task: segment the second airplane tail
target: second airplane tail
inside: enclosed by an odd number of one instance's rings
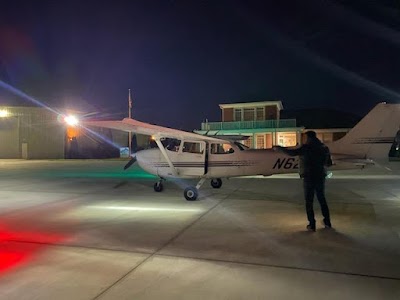
[[[351,156],[355,158],[377,160],[388,159],[389,152],[395,140],[396,134],[400,134],[400,104],[395,104],[379,103],[352,129],[341,139],[332,143],[327,145],[334,156]]]

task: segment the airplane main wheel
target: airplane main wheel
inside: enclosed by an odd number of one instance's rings
[[[154,185],[154,191],[159,192],[161,192],[163,189],[163,184],[160,182],[156,182]]]
[[[191,201],[195,201],[197,199],[198,193],[197,189],[194,187],[189,187],[184,190],[184,195],[186,199],[186,200]]]
[[[212,179],[211,182],[211,186],[214,188],[220,188],[222,185],[222,180],[219,178],[215,179]]]

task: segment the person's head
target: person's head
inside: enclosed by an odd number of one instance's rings
[[[306,143],[309,143],[313,141],[317,140],[317,136],[315,131],[307,131],[305,134],[307,138],[306,141]]]

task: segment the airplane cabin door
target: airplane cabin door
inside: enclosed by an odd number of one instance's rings
[[[180,176],[189,176],[187,177],[196,176],[201,176],[205,174],[206,149],[206,142],[202,141],[184,141],[182,146],[180,150],[182,152],[178,156],[178,161],[174,164],[178,171]]]

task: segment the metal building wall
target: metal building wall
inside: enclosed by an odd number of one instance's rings
[[[43,108],[33,107],[0,107],[0,109],[4,109],[9,112],[9,116],[5,117],[2,121],[15,120],[10,122],[16,122],[16,126],[10,127],[7,129],[0,130],[0,144],[9,144],[0,147],[0,158],[16,158],[39,159],[47,159],[64,158],[65,131],[65,127],[57,121],[57,114]]]
[[[57,119],[58,115],[48,110],[40,108],[35,108],[34,110],[30,109],[31,113],[29,114],[25,111],[25,115],[29,118],[28,122],[21,123],[21,130],[23,129],[27,131],[28,135],[23,135],[21,131],[21,144],[25,142],[27,143],[28,152],[28,158],[33,159],[64,158],[65,128]]]
[[[1,118],[0,121],[0,158],[5,159],[18,158],[20,157],[19,144],[19,127],[17,118],[10,118]]]

